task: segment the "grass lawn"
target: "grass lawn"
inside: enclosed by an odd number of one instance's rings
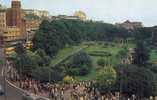
[[[152,50],[150,54],[150,62],[153,63],[157,62],[157,51],[156,50]]]
[[[93,51],[102,51],[109,52],[113,55],[112,56],[108,58],[104,57],[96,56],[91,56],[91,57],[93,61],[93,68],[92,68],[90,73],[88,75],[84,76],[78,76],[74,78],[78,81],[82,81],[91,80],[95,79],[97,74],[100,69],[101,71],[101,68],[98,69],[97,66],[98,66],[97,64],[97,60],[101,58],[105,59],[110,62],[114,65],[119,64],[120,60],[121,59],[119,59],[115,56],[117,55],[119,51],[123,49],[121,46],[120,48],[118,44],[114,44],[114,46],[109,46],[111,45],[104,47],[105,46],[98,44],[94,44],[96,45],[92,45],[85,49],[85,52],[89,53]],[[134,47],[134,45],[130,44],[128,44],[127,48]]]
[[[108,52],[112,54],[113,55],[107,58],[106,57],[94,56],[95,57],[92,56],[94,64],[96,67],[97,60],[101,58],[105,59],[105,60],[110,62],[114,65],[119,63],[120,61],[120,59],[117,59],[116,54],[117,56],[118,52],[122,50],[123,48],[118,46],[118,44],[114,44],[114,46],[105,46],[105,47],[102,45],[97,44],[93,45],[85,49],[86,52],[89,53],[93,51],[101,51]]]
[[[74,46],[66,47],[59,51],[57,55],[52,59],[51,64],[53,65],[57,63],[71,54],[74,53],[79,50],[85,47],[84,45],[80,45],[78,46]]]
[[[96,43],[92,45],[91,45],[83,50],[88,53],[89,53],[93,51],[99,51],[108,52],[112,54],[113,55],[107,58],[108,57],[92,56],[91,57],[93,61],[93,68],[92,68],[90,73],[89,74],[85,76],[79,76],[74,78],[78,81],[92,80],[95,79],[97,74],[100,69],[101,71],[101,69],[100,67],[98,71],[98,69],[97,60],[101,58],[106,59],[106,61],[108,61],[112,64],[114,65],[119,64],[120,60],[121,59],[119,59],[115,56],[117,55],[119,51],[123,49],[124,48],[120,47],[118,43],[111,43],[114,45],[110,46],[112,45],[105,46],[101,44]],[[82,45],[77,46],[73,46],[64,48],[61,50],[59,52],[56,56],[52,61],[51,63],[54,64],[58,62],[60,60],[64,58],[73,52],[75,52],[81,48],[85,47],[87,45],[80,44]],[[130,44],[129,45],[128,43],[127,48],[132,47],[134,47],[134,45]],[[65,61],[64,63],[66,63]]]
[[[120,59],[115,56],[117,55],[119,51],[123,49],[124,48],[120,47],[120,44],[116,43],[111,43],[114,45],[110,46],[112,45],[105,46],[101,44],[96,43],[92,45],[91,45],[83,50],[88,53],[95,51],[99,51],[108,52],[112,54],[113,55],[107,58],[108,57],[92,56],[91,57],[93,61],[93,67],[88,75],[84,76],[78,76],[74,78],[78,81],[82,81],[91,80],[95,79],[97,74],[100,69],[101,71],[101,68],[98,69],[97,60],[101,58],[105,59],[105,60],[110,62],[113,65],[119,64],[120,63]],[[52,61],[51,63],[54,64],[56,63],[70,54],[74,52],[75,52],[81,48],[85,47],[85,45],[81,44],[82,45],[68,47],[64,48],[61,50],[59,52],[56,56]],[[156,50],[152,50],[150,54],[150,62],[154,62],[157,61],[157,54]],[[133,44],[127,44],[126,46],[126,44],[124,45],[128,48],[132,48],[136,46]],[[66,63],[65,61],[64,63]]]

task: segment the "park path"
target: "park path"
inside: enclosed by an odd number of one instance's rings
[[[51,65],[54,67],[60,64],[65,61],[69,58],[73,56],[84,49],[88,47],[89,46],[83,46],[85,47],[81,47],[77,50],[69,54],[63,58],[57,61],[57,62]]]

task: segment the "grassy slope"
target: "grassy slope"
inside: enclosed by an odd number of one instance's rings
[[[76,46],[66,47],[59,51],[59,52],[55,57],[53,60],[52,58],[51,65],[54,65],[60,62],[60,60],[61,62],[63,58],[64,59],[70,55],[76,52],[81,50],[82,49],[86,47],[82,45],[78,45],[80,46]]]
[[[152,50],[150,54],[150,62],[153,63],[157,62],[157,54],[156,50]]]
[[[110,60],[112,63],[114,65],[118,63],[119,63],[120,60],[115,57],[117,53],[121,50],[122,50],[122,48],[118,46],[120,45],[115,43],[114,45],[116,46],[109,46],[105,47],[101,45],[97,44],[91,46],[85,49],[86,52],[88,53],[94,51],[104,51],[112,53],[112,56],[107,60]],[[61,50],[59,52],[55,58],[53,59],[51,63],[54,64],[58,62],[60,60],[64,58],[70,54],[74,52],[75,52],[81,48],[85,47],[83,46],[85,45],[80,45],[78,46],[73,46],[64,48]],[[91,57],[93,60],[94,69],[93,67],[91,71],[88,75],[84,76],[75,77],[78,81],[89,80],[95,79],[98,71],[97,67],[96,69],[97,63],[96,64],[97,60],[101,58],[102,57],[99,57],[91,56]],[[152,50],[150,54],[150,61],[153,62],[157,61],[157,54],[156,50]],[[134,45],[132,44],[128,44],[127,48],[128,47],[129,48],[130,47],[134,47]],[[104,59],[108,59],[104,57],[103,57]]]
[[[114,65],[119,63],[120,61],[120,59],[117,59],[116,56],[119,51],[123,49],[118,45],[120,44],[114,44],[114,46],[108,46],[104,47],[103,45],[96,44],[94,45],[93,45],[85,49],[86,52],[88,53],[94,51],[104,51],[109,52],[113,55],[112,56],[108,58],[104,57],[103,58],[108,60],[111,61],[112,64]],[[89,74],[85,76],[80,76],[76,77],[75,76],[76,80],[80,81],[89,80],[95,79],[98,72],[98,70],[102,70],[100,69],[95,68],[99,65],[97,65],[97,60],[101,58],[103,57],[101,57],[91,56],[91,57],[93,60],[94,69],[93,67],[91,71]],[[128,48],[133,47],[135,46],[132,44],[128,44],[127,48],[128,46]]]

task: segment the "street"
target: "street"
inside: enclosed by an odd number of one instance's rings
[[[16,87],[12,87],[10,84],[6,83],[6,94],[5,92],[7,99],[6,100],[22,100],[23,91],[20,90],[15,88]],[[0,86],[1,84],[4,89],[4,77],[2,76],[2,72],[3,66],[4,65],[0,64]],[[3,53],[3,49],[1,47],[0,50],[0,58],[1,60],[4,59]],[[5,100],[5,99],[4,96],[0,96],[0,100]]]
[[[6,84],[6,94],[7,100],[22,100],[22,98],[23,92],[13,87],[8,84]],[[0,80],[0,84],[3,86],[4,86],[4,79],[1,75]],[[5,100],[4,97],[5,96],[0,96],[0,100]],[[5,87],[3,87],[3,88],[4,88]]]

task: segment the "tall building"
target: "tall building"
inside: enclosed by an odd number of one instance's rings
[[[21,7],[21,1],[19,0],[12,0],[11,4],[11,8],[8,8],[6,12],[6,22],[7,26],[11,26],[15,27],[16,26],[18,28],[20,28],[20,32],[23,37],[24,37],[24,36],[26,32],[26,27],[24,18],[23,13]]]
[[[22,23],[22,19],[21,21],[22,17],[21,4],[22,3],[18,0],[12,0],[11,8],[7,9],[7,25],[10,26],[15,26],[20,27]]]

